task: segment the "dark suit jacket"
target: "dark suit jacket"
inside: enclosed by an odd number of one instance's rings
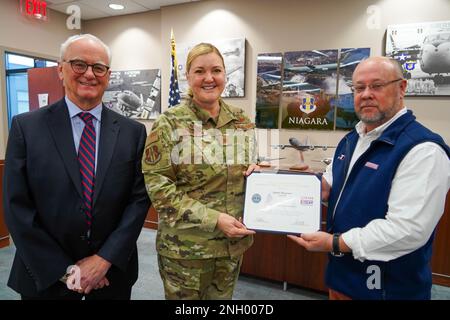
[[[113,264],[107,274],[110,283],[128,283],[131,287],[137,279],[138,267],[136,241],[143,225],[150,202],[147,194],[141,169],[141,161],[146,135],[144,126],[103,107],[92,213],[93,217],[90,242],[86,237],[87,227],[81,192],[81,182],[77,157],[67,105],[64,99],[48,107],[13,117],[6,152],[4,179],[4,205],[6,222],[17,249],[8,283],[11,288],[24,295],[35,296],[53,288],[65,273],[68,266],[87,256],[98,254]]]

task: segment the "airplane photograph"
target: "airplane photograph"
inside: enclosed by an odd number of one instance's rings
[[[340,56],[339,61],[345,63],[345,67],[340,62],[339,71],[339,80],[336,76],[331,79],[336,80],[337,92],[338,96],[332,100],[331,104],[334,108],[327,114],[327,119],[335,121],[336,129],[341,130],[351,130],[356,124],[359,121],[354,110],[353,95],[350,86],[352,83],[352,79],[353,73],[357,65],[364,59],[368,58],[370,55],[370,48],[342,48],[340,51]]]
[[[282,113],[281,118],[281,127],[291,129],[317,129],[321,130],[336,129],[350,130],[358,121],[353,108],[353,96],[350,88],[354,69],[364,59],[370,56],[370,48],[342,48],[344,49],[300,51],[282,53],[264,54],[258,54],[257,83],[257,126],[263,128],[276,128],[275,115],[277,111],[276,105],[278,101]]]
[[[111,89],[117,88],[121,86],[123,83],[124,82],[122,78],[119,77],[121,76],[116,76],[116,75],[112,73],[110,77],[109,84],[108,88]]]
[[[325,117],[331,108],[330,99],[336,95],[336,85],[330,84],[330,80],[337,71],[338,67],[338,49],[322,50],[299,51],[285,52],[284,58],[281,106],[282,118],[281,127],[289,129],[308,129],[329,130],[334,128],[334,119],[329,120]]]
[[[286,52],[285,55],[284,69],[285,71],[285,77],[291,75],[291,72],[296,73],[308,73],[315,72],[336,70],[338,61],[338,54],[337,50],[333,49],[334,50],[320,50]]]
[[[295,66],[287,62],[285,63],[284,70],[288,72],[301,72],[306,73],[317,72],[321,72],[337,70],[339,65],[340,69],[353,66],[354,68],[362,60],[367,57],[365,53],[361,51],[361,48],[348,48],[346,49],[341,49],[341,55],[339,61],[328,63],[324,63],[315,65],[310,62],[312,60],[306,60],[307,61],[305,65]],[[330,54],[323,53],[322,51],[312,50],[312,52],[330,59]],[[296,61],[306,61],[300,58]],[[332,55],[334,57],[334,51]]]
[[[331,99],[331,105],[333,106],[327,116],[328,119],[335,119],[336,129],[341,130],[352,130],[359,120],[354,110],[354,104],[353,102],[354,98],[353,93],[349,92],[351,93],[339,94],[336,99]]]
[[[256,111],[255,123],[258,128],[265,128],[269,129],[278,128],[279,109],[281,89],[282,57],[281,53],[263,53],[257,55],[257,66]]]
[[[146,70],[111,71],[111,75],[109,85],[103,96],[103,101],[106,106],[112,110],[125,116],[132,119],[155,119],[161,113],[161,96],[160,92],[161,86],[161,76],[160,69],[149,69]]]
[[[428,22],[411,24],[393,25],[388,26],[386,38],[386,55],[395,59],[402,65],[404,73],[404,77],[408,79],[407,96],[450,96],[450,21],[439,21],[437,22]]]

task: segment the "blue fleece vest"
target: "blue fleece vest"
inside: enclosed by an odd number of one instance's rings
[[[434,142],[438,144],[450,155],[449,149],[442,138],[417,122],[410,110],[392,123],[382,134],[379,138],[372,142],[369,148],[355,163],[350,173],[341,197],[337,203],[340,192],[344,184],[350,161],[359,137],[355,129],[344,137],[338,145],[333,162],[333,182],[329,200],[327,220],[327,231],[331,233],[343,233],[354,227],[364,227],[371,221],[375,219],[384,219],[388,210],[388,199],[393,178],[400,163],[407,153],[416,145],[425,142]],[[326,282],[327,286],[354,299],[430,299],[432,281],[429,263],[431,258],[434,233],[424,246],[408,254],[388,262],[369,260],[362,262],[353,258],[352,254],[347,254],[342,257],[334,257],[330,255],[326,273]],[[378,282],[370,276],[381,275],[378,289]]]

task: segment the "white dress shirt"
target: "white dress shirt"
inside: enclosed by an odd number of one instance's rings
[[[401,162],[393,179],[391,190],[388,201],[388,211],[384,219],[375,219],[362,228],[353,228],[342,234],[343,241],[351,248],[354,258],[363,261],[367,259],[372,260],[388,261],[407,254],[421,247],[427,242],[444,211],[445,199],[450,186],[450,161],[444,150],[436,144],[431,142],[425,142],[417,145],[410,150]],[[365,126],[361,121],[355,127],[359,137],[358,141],[351,160],[346,180],[355,162],[369,147],[371,142],[380,137],[384,130],[408,110],[404,107],[389,121],[365,134]],[[332,163],[327,167],[324,177],[332,187]]]

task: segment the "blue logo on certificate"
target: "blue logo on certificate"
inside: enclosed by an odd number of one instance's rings
[[[256,193],[252,195],[252,199],[253,203],[259,203],[261,200],[261,195],[257,193]]]

